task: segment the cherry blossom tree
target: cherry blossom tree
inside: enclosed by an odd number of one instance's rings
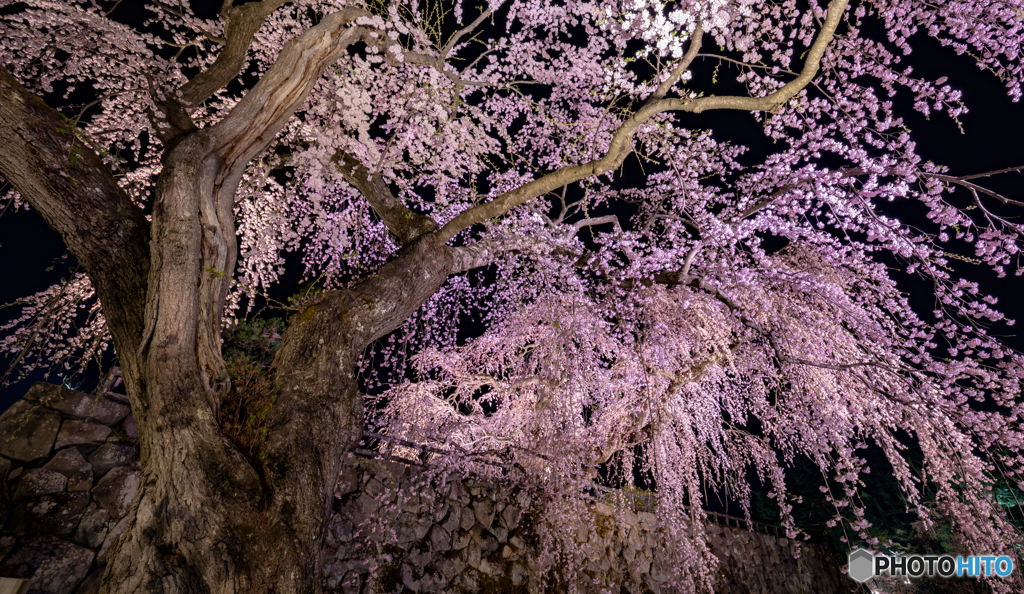
[[[28,366],[51,357],[79,357],[111,345],[122,368],[139,429],[144,475],[132,518],[105,572],[103,592],[318,592],[325,519],[344,454],[359,440],[365,421],[358,374],[377,396],[367,416],[389,433],[443,446],[462,456],[501,454],[525,483],[562,475],[576,492],[601,468],[629,482],[637,468],[651,473],[681,560],[707,558],[702,536],[682,519],[700,519],[704,488],[726,489],[746,501],[751,471],[769,486],[794,537],[785,471],[797,454],[811,458],[834,487],[835,524],[872,543],[857,493],[866,466],[857,451],[872,443],[885,451],[910,508],[927,520],[922,481],[938,486],[937,503],[976,553],[1008,552],[1020,539],[987,491],[997,475],[1018,484],[1023,469],[1020,388],[1024,359],[994,334],[1010,325],[994,298],[954,272],[956,265],[995,275],[1019,274],[1022,227],[1012,216],[1024,203],[986,188],[984,178],[1020,170],[968,172],[923,160],[892,96],[909,96],[920,113],[954,120],[966,110],[952,81],[920,78],[901,60],[924,35],[976,60],[1020,99],[1024,4],[1018,0],[864,0],[494,1],[484,7],[424,0],[224,0],[217,18],[202,18],[183,0],[152,1],[145,21],[122,18],[121,0],[2,0],[0,27],[0,169],[10,206],[36,210],[61,236],[83,272],[68,283],[24,300],[25,314],[0,343]],[[256,453],[241,448],[218,422],[220,406],[234,389],[220,350],[223,325],[281,277],[286,253],[300,253],[305,276],[325,286],[299,303],[274,359],[272,416]],[[721,110],[757,122],[773,149],[758,163],[743,163],[745,148],[716,137],[701,115]],[[745,93],[724,96],[690,70],[697,60],[722,64],[717,77],[735,76]],[[898,285],[901,278],[921,278],[934,289],[934,311],[915,311]],[[924,453],[926,477],[910,472],[901,435],[911,435]],[[706,588],[709,571],[682,563],[680,590]],[[484,321],[482,336],[459,341],[460,320]],[[76,337],[63,333],[85,311],[91,320]],[[913,221],[893,216],[893,203],[923,214]],[[882,36],[862,32],[880,22]]]

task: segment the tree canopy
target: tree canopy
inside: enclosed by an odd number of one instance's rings
[[[518,481],[558,481],[576,491],[597,475],[623,483],[647,475],[667,516],[699,518],[707,489],[730,493],[748,509],[753,476],[765,484],[792,536],[797,536],[786,474],[798,456],[812,461],[847,537],[877,547],[858,489],[870,469],[861,449],[881,448],[910,513],[952,517],[959,539],[975,553],[1009,552],[1021,537],[990,490],[995,483],[1022,487],[1022,356],[1002,337],[1013,323],[978,279],[1020,275],[1023,198],[991,190],[986,179],[1022,170],[972,171],[922,158],[900,101],[934,120],[956,120],[967,111],[954,79],[919,77],[903,59],[922,38],[934,38],[952,54],[967,54],[1002,82],[1014,102],[1021,98],[1024,4],[1018,0],[852,0],[508,1],[479,6],[443,1],[225,0],[216,16],[180,0],[133,5],[97,0],[0,2],[0,169],[10,207],[35,209],[61,235],[82,271],[67,282],[28,298],[0,344],[23,365],[80,360],[113,346],[137,412],[147,481],[135,504],[140,520],[125,536],[104,584],[112,593],[159,583],[163,591],[317,590],[315,548],[341,455],[358,440],[364,420],[385,432],[457,452],[444,465],[495,455],[515,465]],[[274,359],[262,441],[239,446],[219,423],[221,405],[237,391],[221,352],[221,331],[281,280],[287,259],[318,287],[302,296]],[[758,124],[748,146],[726,140],[707,121],[713,111]],[[262,551],[278,559],[271,567],[241,571],[235,553],[209,556],[215,542],[237,542],[238,551]],[[283,535],[256,546],[239,537],[244,514],[259,515]],[[707,553],[701,538],[669,520],[683,560]],[[679,575],[683,590],[708,584],[710,574],[692,564]],[[906,287],[927,287],[933,306],[913,308]],[[921,451],[921,471],[912,472],[905,455],[910,442]],[[694,76],[695,64],[716,64],[712,77]]]

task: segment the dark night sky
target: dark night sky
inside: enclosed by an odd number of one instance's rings
[[[979,70],[970,57],[960,56],[930,39],[921,37],[909,59],[917,75],[930,78],[948,76],[951,85],[963,91],[965,103],[971,111],[962,117],[963,135],[947,117],[935,116],[929,121],[908,108],[909,92],[897,97],[898,110],[912,129],[921,154],[926,158],[949,166],[953,175],[964,175],[1024,164],[1024,104],[1011,103],[1002,84],[989,73]],[[62,258],[66,251],[61,240],[35,212],[21,211],[4,214],[0,221],[0,305],[46,288],[68,273],[73,264]],[[718,137],[751,146],[753,155],[772,146],[766,144],[751,116],[718,112],[701,115],[701,127],[711,127]],[[973,278],[982,282],[983,288],[999,296],[1001,306],[1011,317],[1024,318],[1024,304],[1018,296],[1024,294],[1024,281],[1019,276],[996,280],[993,274]],[[989,181],[988,186],[1005,195],[1024,201],[1024,174],[1011,174]],[[31,381],[43,379],[40,371],[0,391],[0,411],[22,396]],[[694,81],[710,79],[711,64],[696,64]],[[96,385],[95,372],[92,377],[79,378],[74,384],[88,390]],[[12,318],[17,308],[0,308],[0,324]],[[914,295],[915,305],[930,308],[929,295]],[[276,292],[282,295],[290,294],[297,284],[293,281]],[[1024,340],[1012,336],[1009,343],[1024,351]],[[60,372],[51,376],[50,381],[60,382]],[[288,275],[297,280],[297,269]],[[724,71],[719,79],[731,78]],[[56,263],[50,272],[45,269]],[[4,360],[2,370],[8,367]]]

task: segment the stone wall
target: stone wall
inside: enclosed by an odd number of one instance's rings
[[[561,589],[557,580],[542,581],[535,571],[542,539],[538,533],[543,511],[524,490],[467,477],[438,484],[422,466],[351,456],[340,479],[324,548],[325,590],[350,594],[405,592],[540,592],[544,582]],[[109,551],[122,531],[140,480],[137,433],[125,397],[107,392],[94,396],[44,383],[36,383],[22,399],[0,417],[0,577],[32,579],[31,592],[42,594],[95,594]],[[715,589],[720,593],[835,593],[851,591],[853,582],[841,577],[827,546],[804,543],[799,559],[794,559],[795,543],[788,539],[710,523],[706,527],[710,548],[721,561]],[[643,593],[668,591],[669,570],[661,563],[662,540],[653,514],[598,502],[583,509],[590,517],[573,536],[588,551],[572,565],[581,568],[589,591]]]
[[[542,592],[542,582],[532,569],[537,558],[539,508],[531,496],[513,487],[467,478],[440,484],[424,477],[429,474],[423,467],[391,461],[352,458],[344,471],[324,548],[327,590],[349,594],[380,592]],[[840,565],[825,543],[803,543],[797,559],[797,543],[787,538],[711,523],[705,525],[710,548],[720,561],[715,592],[755,594],[827,594],[855,591],[855,584],[840,574]],[[654,514],[599,502],[589,506],[588,529],[579,529],[574,537],[588,551],[581,563],[583,592],[656,593],[669,592],[670,571],[661,563],[663,540]],[[555,584],[554,591],[564,590],[564,584]]]
[[[138,444],[134,420],[122,396],[97,397],[39,381],[21,399],[0,416],[0,519],[4,528],[0,534],[0,577],[32,579],[31,593],[66,594],[93,589],[112,546],[128,520],[127,514],[139,485]]]

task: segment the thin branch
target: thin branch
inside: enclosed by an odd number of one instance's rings
[[[734,64],[739,66],[753,69],[755,68],[765,70],[771,70],[774,68],[765,65],[757,64],[752,64],[733,59],[715,54],[698,54],[698,57],[716,59]],[[780,68],[776,71],[783,73],[797,76],[797,73],[787,69]]]
[[[398,239],[401,245],[408,245],[423,234],[437,230],[437,224],[429,217],[412,211],[398,198],[393,195],[388,185],[379,173],[370,173],[364,165],[351,155],[343,151],[338,151],[332,159],[346,180],[360,192],[389,229]]]
[[[779,342],[775,334],[765,328],[759,323],[742,311],[741,306],[716,287],[701,279],[691,279],[686,285],[699,289],[711,295],[726,306],[729,310],[738,316],[742,324],[760,335],[767,340],[780,364],[788,364],[810,366],[839,371],[844,371],[860,367],[874,367],[896,372],[897,370],[876,360],[860,361],[849,363],[830,363],[808,360],[797,357],[790,356]]]
[[[463,230],[477,223],[503,215],[513,208],[565,185],[590,177],[602,175],[619,167],[632,149],[632,140],[641,125],[660,113],[674,111],[697,113],[719,109],[731,109],[749,111],[771,111],[777,109],[809,84],[818,71],[822,58],[847,6],[848,0],[833,0],[829,6],[827,19],[808,53],[801,75],[777,91],[764,97],[747,97],[729,96],[688,99],[662,99],[643,107],[623,122],[614,134],[605,155],[601,158],[582,165],[566,166],[500,195],[491,201],[465,210],[446,224],[438,233],[438,239],[445,243]]]
[[[691,36],[688,50],[667,78],[662,82],[645,102],[644,107],[663,99],[668,92],[686,71],[697,56],[702,43],[703,32],[702,23],[698,22]]]
[[[958,177],[961,180],[967,180],[988,177],[1005,173],[1018,172],[1024,171],[1024,166],[1016,166],[977,174]]]
[[[617,231],[621,232],[621,228],[618,217],[614,215],[607,215],[605,216],[585,219],[577,222],[573,225],[575,232],[585,227],[607,224],[612,224]]]
[[[223,4],[221,13],[224,21],[224,48],[211,66],[199,74],[179,89],[182,104],[188,108],[194,107],[206,100],[236,77],[244,66],[253,37],[270,15],[289,0],[265,0],[247,3],[240,6],[232,6],[230,0],[226,0]]]
[[[924,177],[929,177],[964,187],[974,192],[979,192],[994,198],[1005,204],[1024,207],[1024,202],[1019,201],[1007,198],[995,192],[970,182],[966,180],[995,175],[1001,173],[1024,170],[1024,166],[969,176],[957,177],[932,173],[924,173],[918,174]]]
[[[487,9],[478,16],[471,24],[457,32],[440,50],[440,55],[442,58],[446,58],[460,39],[474,30],[493,13],[491,9]]]

